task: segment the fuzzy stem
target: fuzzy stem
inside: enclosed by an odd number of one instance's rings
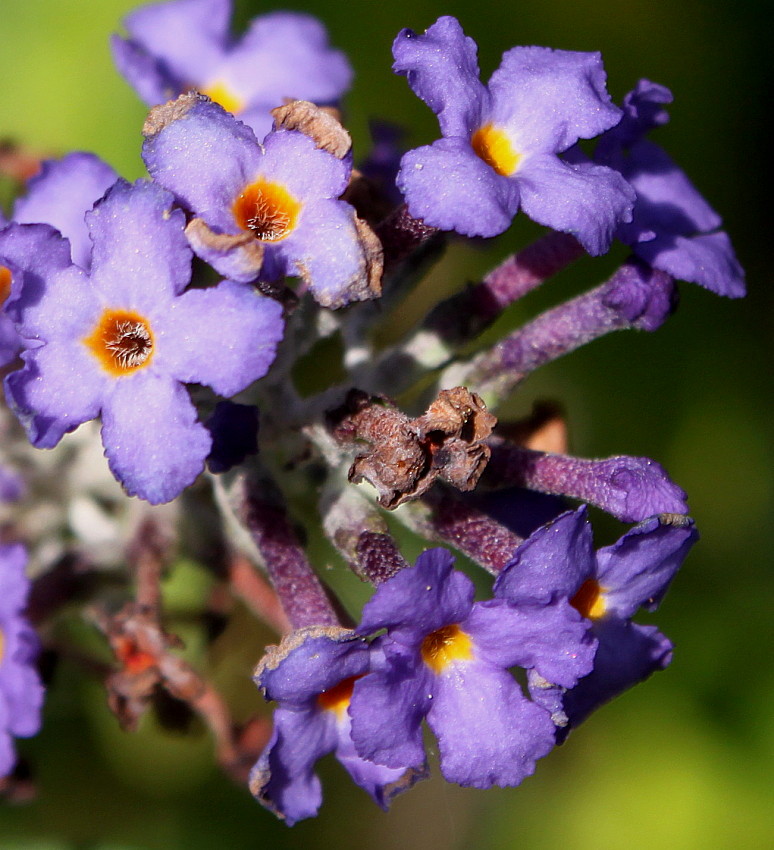
[[[294,629],[317,625],[341,625],[340,620],[322,585],[311,566],[291,524],[275,488],[263,478],[255,475],[245,475],[242,480],[238,513],[242,523],[249,533],[265,565],[269,578]]]
[[[461,384],[479,393],[491,408],[503,399],[528,375],[537,368],[613,331],[628,329],[656,330],[674,310],[676,291],[672,279],[664,273],[635,262],[627,262],[604,284],[576,298],[545,312],[466,364],[454,364],[441,378],[441,386]]]
[[[492,450],[490,461],[484,475],[484,482],[491,486],[515,485],[551,495],[561,495],[585,501],[602,509],[624,522],[638,522],[657,514],[683,514],[688,512],[685,492],[673,483],[660,465],[647,458],[621,456],[598,460],[581,459],[558,454],[552,454],[526,449],[497,438],[490,438],[488,442]]]
[[[437,487],[418,502],[408,503],[395,511],[395,516],[416,532],[424,536],[453,546],[493,575],[498,574],[510,560],[523,539],[465,500],[445,488]]]

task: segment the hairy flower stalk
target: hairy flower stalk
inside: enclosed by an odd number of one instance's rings
[[[613,331],[632,329],[655,331],[669,316],[675,308],[675,285],[670,275],[633,263],[626,263],[605,283],[591,291],[542,314],[466,364],[452,364],[441,378],[441,382],[457,381],[473,387],[493,406],[504,398],[537,368]]]

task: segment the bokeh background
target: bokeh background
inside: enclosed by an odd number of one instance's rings
[[[427,143],[438,135],[434,117],[391,70],[390,41],[400,28],[426,29],[440,14],[455,14],[478,43],[484,75],[495,69],[502,51],[518,43],[602,51],[616,100],[643,76],[673,89],[672,122],[657,135],[723,216],[748,276],[750,296],[733,303],[683,283],[679,312],[656,334],[616,334],[540,371],[508,406],[513,417],[525,413],[537,397],[559,399],[567,408],[573,452],[581,456],[646,455],[659,460],[688,492],[702,538],[654,619],[678,647],[672,667],[595,714],[519,788],[481,792],[448,786],[437,778],[397,799],[390,814],[383,814],[330,763],[324,763],[325,804],[319,817],[288,830],[212,767],[209,737],[195,725],[186,737],[164,732],[152,717],[134,737],[119,732],[98,686],[64,664],[50,693],[42,735],[20,745],[36,770],[40,794],[36,802],[0,809],[0,850],[208,850],[216,848],[492,848],[760,848],[773,846],[774,686],[771,617],[773,606],[772,338],[771,214],[763,185],[772,157],[763,137],[770,57],[764,2],[721,0],[541,0],[456,2],[396,0],[376,4],[299,2],[292,7],[322,16],[336,45],[347,50],[357,74],[346,108],[358,151],[368,150],[367,119],[379,116],[407,126],[409,144]],[[107,41],[134,0],[1,0],[0,5],[0,135],[52,156],[76,149],[94,150],[130,179],[144,174],[139,152],[144,108],[112,67]],[[232,626],[202,661],[203,634],[194,617],[209,581],[199,567],[181,564],[165,586],[173,629],[186,639],[189,652],[228,690],[246,717],[261,704],[248,678],[265,634],[244,619]],[[516,249],[534,232],[520,223],[484,250],[454,245],[425,287],[389,325],[394,335],[441,289],[454,290]],[[619,256],[584,263],[509,311],[502,328],[601,280]],[[362,592],[325,548],[319,554],[349,605],[362,603]],[[269,6],[237,0],[237,26]],[[621,531],[599,518],[600,543]]]

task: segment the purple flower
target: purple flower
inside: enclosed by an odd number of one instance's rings
[[[669,121],[663,105],[671,102],[672,96],[668,89],[642,79],[624,100],[624,117],[618,126],[611,130],[599,140],[594,160],[619,170],[636,192],[637,197],[631,222],[620,226],[616,236],[631,247],[636,255],[651,266],[666,272],[677,279],[696,283],[718,294],[736,298],[745,295],[744,273],[738,262],[727,234],[720,229],[722,220],[701,195],[686,175],[662,148],[643,138],[651,129]]]
[[[229,33],[231,0],[178,0],[147,5],[131,13],[124,21],[129,39],[112,36],[112,50],[117,67],[148,105],[160,104],[192,89],[197,89],[237,115],[262,138],[271,128],[270,110],[288,100],[301,99],[327,104],[336,103],[350,86],[353,71],[342,52],[330,48],[325,28],[316,18],[305,14],[278,12],[255,18],[242,38],[234,42]]]
[[[590,622],[599,644],[593,672],[569,689],[538,670],[530,675],[530,690],[534,699],[551,711],[556,723],[563,727],[562,736],[598,706],[670,663],[672,644],[654,627],[632,623],[631,619],[641,606],[652,612],[658,606],[677,570],[698,536],[689,517],[667,514],[651,518],[631,529],[614,544],[594,552],[591,527],[586,518],[586,509],[583,505],[576,512],[567,512],[532,534],[518,549],[495,583],[494,596],[514,604],[548,604],[558,600],[567,601]]]
[[[23,614],[27,601],[30,584],[25,574],[26,553],[20,544],[0,544],[0,778],[9,774],[17,760],[12,738],[33,736],[39,731],[44,690],[34,664],[38,650],[37,637]]]
[[[622,177],[611,169],[589,163],[571,165],[556,156],[582,138],[591,138],[615,125],[622,116],[605,91],[605,75],[599,54],[559,51],[538,47],[517,47],[507,51],[486,88],[479,80],[475,43],[465,36],[456,18],[442,16],[423,36],[404,29],[393,42],[394,70],[407,75],[411,88],[438,116],[443,139],[405,154],[397,181],[412,214],[433,226],[471,236],[493,236],[505,231],[520,208],[539,223],[574,235],[590,254],[605,253],[618,223],[629,218],[635,195]]]
[[[85,214],[118,178],[111,167],[92,154],[75,152],[59,160],[44,161],[40,172],[28,182],[27,194],[16,200],[12,218],[16,223],[41,223],[51,225],[69,240],[72,262],[87,269],[91,253],[91,244],[85,222]],[[22,276],[11,258],[0,256],[0,350],[0,367],[12,361],[21,347],[21,341],[13,323],[5,314],[4,306],[11,296],[13,278]],[[25,260],[35,261],[25,250]],[[7,224],[0,214],[0,228]]]
[[[181,204],[198,216],[186,229],[194,251],[222,274],[236,281],[274,280],[285,275],[301,275],[322,306],[337,307],[378,294],[371,279],[371,266],[353,207],[337,199],[348,185],[350,164],[317,147],[312,139],[297,130],[273,130],[260,145],[251,129],[208,99],[196,96],[184,96],[168,110],[160,128],[153,126],[144,143],[143,158],[152,177],[179,198]]]
[[[191,279],[191,253],[183,232],[184,214],[172,208],[172,196],[157,186],[141,181],[133,186],[120,180],[86,218],[93,246],[89,273],[70,262],[68,242],[46,225],[10,225],[0,235],[0,256],[11,254],[25,273],[21,292],[7,307],[28,347],[21,355],[26,365],[6,378],[6,393],[35,446],[49,448],[83,422],[102,416],[102,439],[111,470],[130,495],[138,495],[154,504],[171,500],[201,472],[212,442],[209,432],[198,420],[184,383],[206,384],[223,396],[231,396],[267,373],[283,330],[280,306],[249,288],[225,280],[213,288],[183,291]]]
[[[26,194],[15,202],[12,220],[18,223],[39,223],[51,225],[70,241],[72,262],[88,270],[92,247],[85,221],[85,215],[119,177],[112,168],[93,154],[75,151],[59,160],[50,160],[43,162],[40,172],[28,182]]]
[[[370,670],[370,649],[365,641],[342,629],[314,627],[293,632],[279,647],[272,647],[257,669],[255,680],[267,698],[280,703],[274,714],[274,731],[271,740],[252,771],[250,786],[257,799],[284,818],[289,825],[316,814],[322,801],[321,784],[313,769],[317,760],[332,751],[356,783],[368,793],[377,804],[386,809],[392,797],[426,775],[426,771],[378,765],[360,758],[355,751],[350,735],[349,705],[354,684]]]
[[[566,600],[550,600],[541,604],[510,605],[500,600],[473,603],[474,585],[464,574],[452,570],[452,556],[442,548],[423,552],[414,568],[405,569],[379,586],[364,610],[358,633],[366,635],[386,628],[377,644],[382,656],[371,674],[355,683],[351,706],[353,740],[358,754],[378,764],[420,766],[425,762],[421,727],[424,717],[439,740],[441,770],[447,780],[476,787],[516,785],[534,771],[535,762],[551,750],[555,733],[549,714],[525,696],[507,668],[537,669],[546,678],[561,680],[567,688],[591,670],[595,648],[588,626]]]

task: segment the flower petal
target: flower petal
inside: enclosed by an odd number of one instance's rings
[[[307,711],[301,712],[277,708],[274,713],[274,730],[270,741],[253,769],[250,779],[250,789],[259,801],[284,819],[290,827],[300,820],[316,815],[322,800],[322,792],[320,780],[313,771],[316,761],[335,747],[336,735],[333,719],[319,712]]]
[[[224,281],[215,287],[189,290],[155,313],[153,327],[157,342],[156,354],[158,368],[181,382],[206,384],[225,397],[232,396],[265,375],[274,359],[277,345],[283,333],[282,309],[279,303],[265,297],[250,287],[229,281]]]
[[[395,652],[390,655],[389,666],[366,676],[355,683],[349,710],[352,721],[351,734],[357,753],[370,761],[394,768],[413,768],[421,770],[426,763],[422,735],[422,721],[429,709],[432,699],[430,689],[431,675],[420,661],[409,654]]]
[[[676,279],[695,283],[717,294],[732,298],[740,298],[746,294],[745,277],[744,272],[737,259],[729,238],[724,231],[697,235],[692,237],[661,235],[650,241],[637,243],[633,247],[635,254],[651,266],[666,272]]]
[[[564,695],[563,705],[570,724],[576,726],[595,709],[669,664],[672,657],[672,643],[654,627],[615,620],[601,622],[596,628],[599,644],[593,672],[579,682],[577,686]]]
[[[463,629],[473,639],[476,656],[491,664],[505,668],[516,666],[526,669],[536,669],[546,680],[570,688],[591,671],[596,650],[596,641],[589,632],[591,624],[564,600],[558,600],[548,605],[526,605],[512,606],[496,600],[476,604]]]
[[[403,156],[396,181],[399,189],[405,197],[410,213],[431,226],[446,230],[453,230],[463,235],[491,237],[499,234],[508,228],[519,207],[519,190],[517,181],[499,175],[474,153],[467,139],[439,139],[431,145],[412,150]]]
[[[218,76],[240,93],[248,103],[259,102],[267,104],[269,109],[281,105],[288,100],[304,99],[319,103],[329,103],[338,100],[350,86],[354,72],[343,52],[330,48],[327,32],[322,23],[311,15],[289,12],[273,12],[255,18],[246,33],[230,52],[218,69]]]
[[[43,223],[51,225],[70,241],[73,263],[85,269],[90,267],[92,246],[85,222],[85,215],[119,177],[113,168],[93,154],[77,152],[69,154],[60,160],[49,160],[43,163],[40,173],[28,182],[26,195],[17,200],[14,209],[13,219],[20,223]]]
[[[73,342],[59,341],[23,352],[24,368],[9,375],[5,380],[8,399],[27,431],[30,441],[39,448],[51,448],[65,433],[98,416],[108,383],[107,375],[103,372],[79,338]]]
[[[489,85],[493,103],[492,122],[506,129],[517,150],[522,153],[542,152],[547,153],[562,152],[581,138],[591,138],[614,126],[621,119],[622,111],[613,105],[606,89],[606,78],[600,54],[558,50],[542,47],[514,47],[504,54],[500,66],[492,75]]]
[[[525,698],[516,682],[507,671],[482,664],[459,663],[438,678],[435,686],[433,703],[428,716],[428,723],[438,739],[441,769],[445,778],[461,785],[482,788],[517,785],[534,771],[536,761],[549,753],[554,744],[554,726],[548,713]]]
[[[489,112],[489,93],[479,79],[479,70],[476,57],[477,49],[474,41],[465,35],[458,21],[449,15],[440,18],[423,34],[418,35],[410,29],[401,30],[393,43],[394,71],[407,76],[410,87],[438,116],[443,135],[469,137],[473,131],[483,123]]]
[[[628,619],[642,606],[654,611],[667,589],[669,584],[698,537],[693,521],[687,517],[668,522],[658,517],[653,517],[630,530],[611,546],[602,548],[598,552],[598,582],[606,589],[605,596],[606,608],[622,619]]]
[[[317,302],[325,307],[337,308],[355,301],[372,299],[377,293],[373,290],[368,259],[358,231],[354,209],[343,201],[322,200],[307,203],[298,227],[281,248],[288,267],[288,274],[298,274],[304,279]]]
[[[185,87],[185,81],[177,77],[162,60],[148,53],[142,45],[132,39],[124,39],[114,33],[109,41],[113,59],[118,71],[135,90],[143,102],[150,106],[163,103],[175,97]]]
[[[203,82],[221,59],[227,43],[231,8],[231,0],[175,0],[175,2],[159,2],[140,7],[124,18],[124,24],[132,39],[140,44],[147,52],[163,61],[173,74],[191,84]]]
[[[184,234],[185,219],[181,210],[172,209],[173,197],[157,185],[147,181],[138,181],[133,185],[121,179],[87,215],[86,220],[93,243],[91,275],[92,285],[112,307],[134,310],[143,313],[159,308],[160,303],[183,291],[190,281],[192,253]]]
[[[619,173],[607,167],[589,164],[571,165],[549,154],[528,157],[517,173],[521,194],[521,203],[526,214],[535,221],[559,231],[572,234],[591,255],[600,255],[608,250],[615,231],[621,221],[629,220],[635,197],[634,191]]]
[[[560,597],[571,598],[584,580],[595,573],[596,565],[591,526],[587,519],[586,506],[581,506],[577,511],[566,513],[534,532],[516,551],[512,560],[499,575],[494,586],[494,595],[515,604],[530,603],[547,603]]]
[[[423,552],[418,558],[415,566],[404,569],[380,585],[373,596],[364,607],[358,633],[365,635],[383,628],[389,628],[391,638],[405,645],[418,645],[426,635],[448,624],[458,623],[467,618],[473,603],[474,588],[472,582],[463,574],[452,569],[453,557],[447,550],[436,548]]]
[[[206,428],[197,421],[196,411],[184,387],[177,382],[148,370],[143,370],[116,380],[110,397],[105,400],[102,412],[102,436],[106,456],[113,474],[122,484],[129,495],[136,495],[154,504],[170,501],[192,483],[202,470],[211,446],[211,438]]]

